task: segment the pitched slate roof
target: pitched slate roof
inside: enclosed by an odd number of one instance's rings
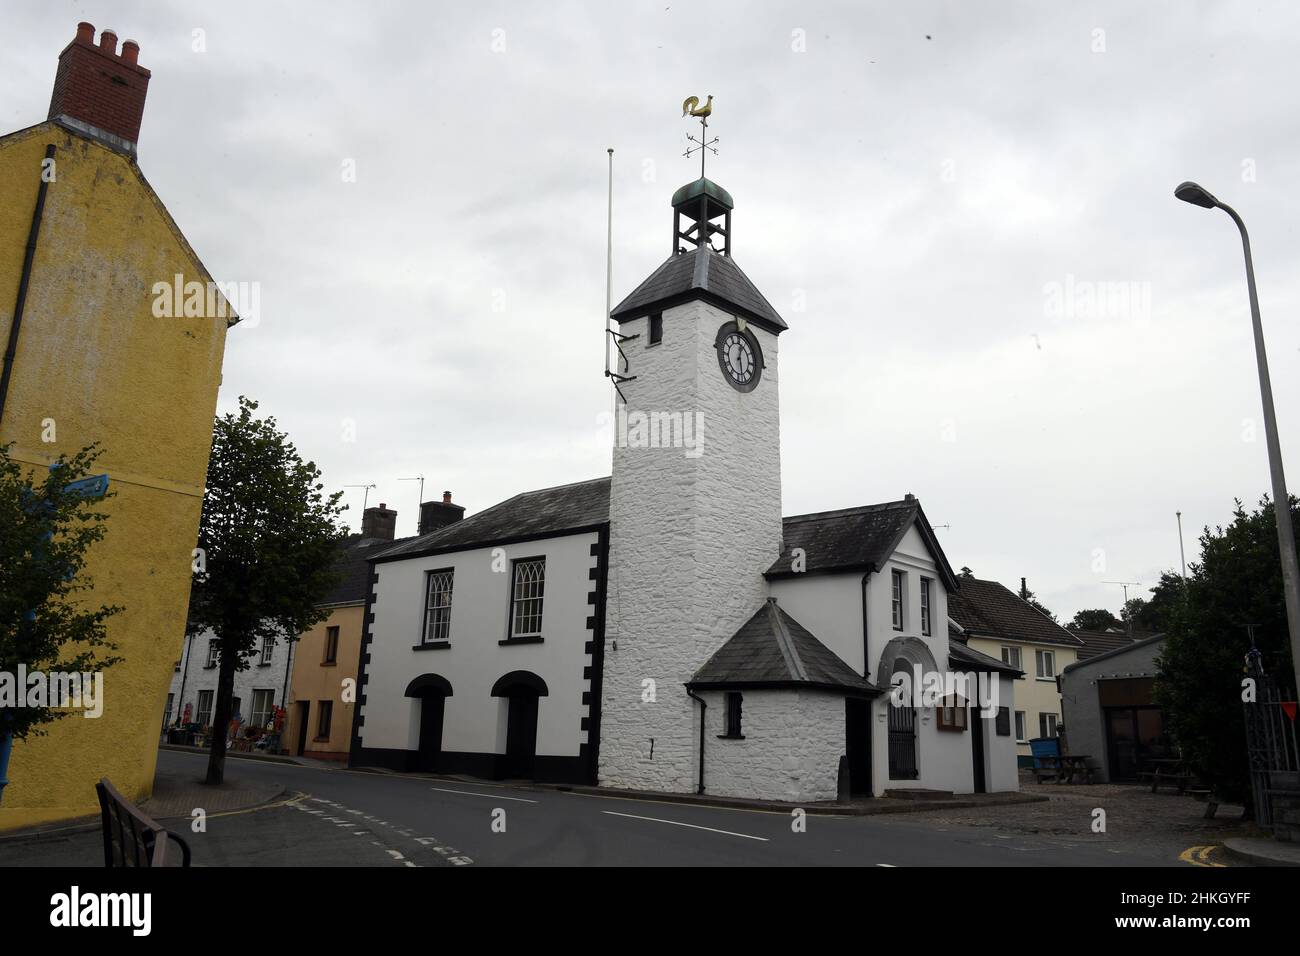
[[[1163,632],[1144,634],[1132,642],[1098,653],[1087,659],[1080,659],[1068,665],[1063,669],[1062,673],[1066,673],[1095,663],[1113,658],[1117,658],[1131,651],[1164,641],[1168,635]]]
[[[369,560],[384,561],[485,546],[503,542],[535,539],[585,529],[594,529],[608,522],[610,478],[599,478],[582,482],[522,493],[464,519],[424,535],[411,538],[372,556]]]
[[[1023,676],[1023,671],[1004,662],[971,648],[961,641],[953,639],[950,634],[949,649],[949,666],[955,670],[964,670],[968,669],[987,670],[1006,674],[1017,678]]]
[[[363,603],[367,598],[370,560],[383,551],[411,539],[363,538],[357,534],[342,541],[334,566],[338,581],[320,604],[325,605]]]
[[[741,315],[776,333],[788,328],[785,322],[731,257],[715,252],[706,245],[684,253],[673,255],[663,263],[613,310],[611,317],[619,322],[639,317],[696,298],[702,298]]]
[[[697,672],[688,685],[697,689],[714,688],[786,688],[809,687],[872,695],[879,693],[879,689],[857,673],[806,629],[782,610],[774,598],[770,598]]]
[[[959,579],[960,589],[948,594],[948,613],[970,636],[1014,640],[1025,642],[1080,647],[1083,643],[1071,632],[1053,621],[999,582],[963,576]]]
[[[1122,631],[1099,631],[1070,628],[1070,632],[1082,641],[1083,645],[1077,652],[1078,660],[1083,661],[1113,650],[1128,646],[1139,640],[1152,636],[1149,632],[1136,634],[1132,637]]]
[[[940,576],[950,591],[956,586],[955,576],[916,498],[910,495],[902,500],[842,510],[787,517],[783,519],[783,546],[781,556],[765,573],[768,578],[792,577],[801,574],[846,571],[880,571],[908,529],[915,525],[935,557]],[[794,548],[802,549],[805,563],[803,572],[797,572],[791,568]]]

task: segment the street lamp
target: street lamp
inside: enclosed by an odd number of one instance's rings
[[[1284,593],[1293,666],[1297,690],[1300,691],[1300,567],[1297,563],[1296,547],[1277,429],[1272,392],[1261,322],[1248,232],[1243,221],[1234,209],[1218,200],[1200,185],[1189,181],[1175,188],[1175,198],[1205,208],[1221,208],[1236,223],[1242,238],[1265,428],[1283,576]]]

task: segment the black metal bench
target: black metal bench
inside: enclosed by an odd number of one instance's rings
[[[175,866],[190,867],[191,851],[185,840],[167,830],[128,801],[105,777],[95,786],[101,808],[102,829],[106,868]],[[169,841],[174,841],[180,848],[179,865],[176,852]]]

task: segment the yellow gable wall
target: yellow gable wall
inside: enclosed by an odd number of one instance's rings
[[[15,743],[0,811],[0,830],[97,812],[94,782],[106,775],[131,799],[144,800],[151,791],[165,697],[183,631],[227,325],[224,318],[155,318],[152,285],[176,275],[206,283],[209,278],[136,168],[123,156],[47,122],[0,141],[0,300],[0,341],[7,341],[46,144],[56,144],[56,181],[50,182],[0,437],[15,457],[43,470],[51,459],[97,440],[103,449],[96,471],[111,476],[106,538],[91,551],[87,572],[96,587],[81,599],[125,608],[108,622],[108,634],[124,661],[105,671],[103,717],[68,716],[48,726],[49,735]],[[54,421],[56,442],[41,440],[47,418]]]

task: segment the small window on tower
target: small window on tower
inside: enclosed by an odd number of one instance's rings
[[[659,344],[662,339],[662,313],[656,313],[649,316],[649,334],[648,345]]]

